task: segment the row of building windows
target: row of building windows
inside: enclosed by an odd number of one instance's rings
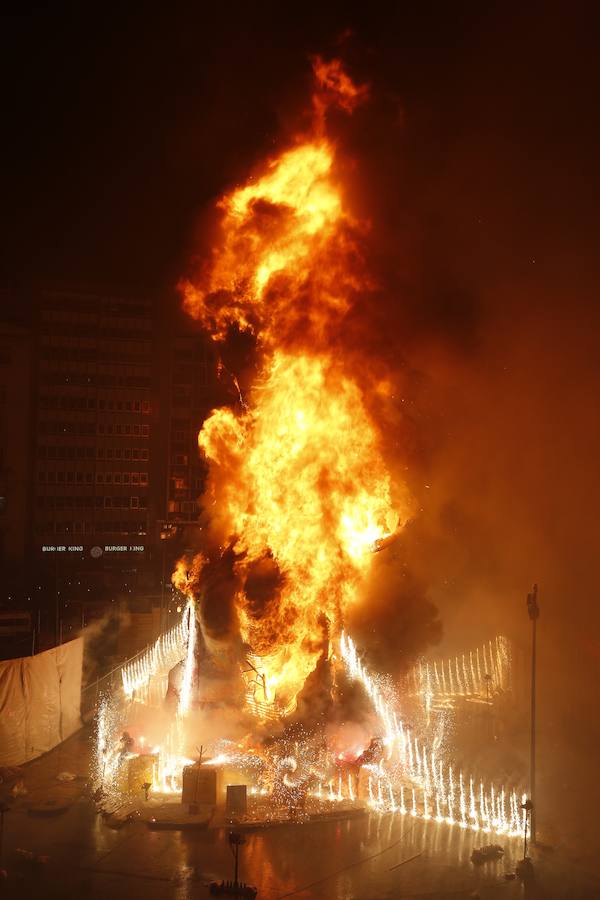
[[[98,325],[98,316],[86,316],[84,322],[65,321],[61,324],[60,331],[62,336],[77,337],[90,337],[90,327],[93,327],[95,332],[100,339],[135,340],[147,340],[149,336],[148,332],[152,326],[152,321],[138,323],[141,327],[133,328]],[[40,329],[44,334],[56,333],[56,327],[45,322]]]
[[[40,470],[38,473],[38,479],[40,483],[75,483],[82,484],[87,483],[89,484],[94,482],[93,472],[70,471],[64,472],[59,472]],[[96,472],[95,482],[99,484],[133,484],[148,485],[148,472]]]
[[[90,422],[64,422],[49,420],[40,420],[38,424],[38,433],[54,435],[60,434],[79,435],[94,435],[96,432],[96,424],[94,421]]]
[[[138,375],[120,375],[100,373],[62,372],[44,372],[43,379],[46,384],[57,385],[66,385],[108,387],[119,387],[145,389],[149,389],[151,385],[150,377]]]
[[[101,508],[126,509],[147,508],[147,498],[143,496],[88,496],[84,497],[62,496],[38,496],[36,500],[37,508],[43,509]]]
[[[152,303],[143,303],[138,300],[131,302],[124,298],[112,298],[93,296],[88,294],[62,293],[47,291],[44,295],[43,300],[45,305],[42,309],[42,318],[47,321],[86,321],[85,314],[92,314],[96,319],[100,316],[104,318],[116,316],[123,322],[128,320],[142,326],[143,320],[149,318],[152,312]]]
[[[205,480],[204,477],[196,475],[196,476],[190,478],[187,474],[177,473],[171,473],[170,482],[171,491],[183,491],[192,489],[199,493],[203,488]]]
[[[101,410],[150,414],[150,402],[146,400],[108,400],[82,396],[48,395],[42,395],[38,400],[41,409]]]
[[[198,513],[200,509],[198,502],[188,500],[182,501],[168,500],[168,509],[169,513],[184,513],[192,515]]]
[[[53,435],[63,434],[76,435],[106,435],[144,437],[149,437],[149,425],[144,425],[127,423],[122,424],[87,422],[80,421],[76,422],[67,422],[41,419],[38,424],[38,433]]]
[[[148,472],[96,472],[96,482],[100,484],[133,484],[148,485]]]
[[[146,437],[149,436],[149,425],[143,425],[126,423],[124,424],[102,423],[98,423],[98,434],[130,436],[129,435]]]
[[[69,445],[60,446],[38,445],[37,454],[40,459],[95,459],[93,458],[112,460],[134,460],[149,461],[149,450],[145,448],[117,447],[101,447],[89,446],[85,447]]]
[[[116,534],[139,535],[146,534],[148,527],[147,521],[137,521],[131,522],[114,521],[100,522],[82,521],[60,522],[49,521],[37,524],[36,529],[37,534]]]
[[[47,360],[54,360],[80,362],[94,362],[98,360],[105,362],[121,361],[130,362],[147,359],[150,355],[151,346],[142,344],[134,345],[125,342],[121,344],[114,342],[115,346],[110,346],[113,342],[105,342],[108,346],[102,347],[78,347],[64,346],[41,346],[39,354],[40,359]]]

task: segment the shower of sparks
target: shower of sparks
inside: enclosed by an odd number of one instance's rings
[[[360,682],[371,699],[384,731],[384,741],[387,747],[386,759],[382,761],[371,784],[369,804],[376,809],[396,810],[395,795],[404,796],[403,787],[412,791],[412,815],[429,819],[434,808],[437,820],[473,830],[520,837],[524,830],[524,820],[520,814],[517,789],[510,790],[479,780],[479,808],[475,801],[474,778],[458,770],[458,786],[452,765],[437,759],[436,748],[428,744],[427,739],[416,735],[404,724],[390,704],[382,696],[377,686],[378,679],[369,672],[360,659],[355,644],[343,631],[340,640],[340,651],[349,675]],[[400,813],[404,803],[401,798]]]
[[[474,649],[450,658],[432,661],[422,660],[404,677],[404,684],[407,694],[420,696],[426,710],[437,704],[450,705],[460,698],[474,699],[489,702],[495,696],[510,689],[511,665],[510,645],[505,637],[499,635],[495,638]]]
[[[126,697],[131,698],[138,696],[148,687],[152,679],[158,676],[167,676],[170,670],[181,661],[185,654],[188,643],[189,616],[184,614],[178,624],[158,638],[153,645],[137,658],[122,668],[121,672],[123,689]]]

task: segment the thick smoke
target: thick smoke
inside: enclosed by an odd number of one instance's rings
[[[555,98],[563,93],[549,49],[538,76],[532,76],[528,38],[539,48],[538,21],[523,28],[523,45],[518,51],[498,32],[493,49],[484,35],[467,69],[448,86],[443,57],[434,63],[427,86],[415,84],[414,72],[424,73],[414,54],[397,66],[395,53],[382,54],[369,99],[350,118],[336,117],[335,124],[352,178],[350,199],[359,219],[372,222],[363,244],[376,287],[356,294],[354,305],[332,339],[354,348],[353,373],[366,386],[386,382],[382,373],[392,372],[391,386],[369,394],[370,410],[380,425],[388,465],[405,478],[416,501],[412,519],[396,546],[380,553],[373,570],[371,606],[382,610],[372,622],[367,604],[352,613],[356,641],[367,644],[384,669],[395,672],[440,636],[433,606],[439,608],[445,636],[439,652],[459,652],[498,631],[506,632],[526,651],[528,631],[524,597],[534,579],[541,585],[539,742],[539,776],[552,790],[541,793],[542,817],[563,821],[568,798],[595,784],[592,747],[598,746],[591,691],[599,658],[597,608],[592,601],[596,582],[595,517],[600,494],[595,457],[599,434],[593,413],[599,377],[595,348],[599,328],[590,280],[598,275],[588,226],[594,221],[582,165],[591,179],[593,152],[581,161],[564,135],[579,133],[587,115],[571,98],[562,108],[570,123],[559,135]],[[586,847],[596,831],[575,802],[564,827]],[[537,122],[516,124],[513,107],[525,91]],[[501,84],[489,75],[510,55],[514,69]],[[445,110],[432,99],[444,83]],[[481,88],[473,84],[472,71],[482,72]],[[564,240],[566,222],[572,225],[571,238]],[[396,630],[392,624],[404,615],[406,623]],[[526,734],[518,738],[526,754]],[[516,140],[507,144],[506,128]]]

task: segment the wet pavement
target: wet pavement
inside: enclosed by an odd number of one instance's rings
[[[537,883],[526,892],[519,882],[505,880],[505,873],[512,872],[523,845],[517,840],[485,837],[444,823],[414,819],[410,815],[370,813],[351,819],[280,826],[247,833],[241,857],[241,878],[259,887],[259,899],[272,900],[285,897],[369,900],[406,897],[435,898],[563,898],[600,899],[600,881],[570,865],[559,852],[536,861]],[[183,900],[208,897],[208,881],[232,876],[232,859],[225,829],[211,829],[196,832],[152,831],[139,821],[113,831],[97,813],[85,785],[90,736],[84,731],[50,754],[24,768],[28,793],[5,816],[3,863],[10,876],[3,884],[2,896],[20,898],[74,898],[119,900],[139,896],[149,900]],[[472,848],[494,839],[506,847],[504,859],[475,868],[470,860]],[[37,872],[14,862],[16,847],[50,857]],[[49,816],[32,816],[28,808],[49,796],[57,798],[57,805],[69,805],[65,812]],[[81,776],[69,783],[57,782],[56,777],[63,770]]]

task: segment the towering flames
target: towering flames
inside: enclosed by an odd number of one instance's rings
[[[380,435],[361,382],[351,373],[358,357],[344,343],[344,324],[358,294],[373,287],[361,255],[361,238],[367,227],[347,210],[333,142],[326,132],[326,111],[335,105],[350,113],[366,95],[366,88],[354,85],[339,62],[314,62],[313,128],[245,184],[220,200],[221,238],[195,284],[183,284],[185,308],[207,328],[216,342],[225,341],[232,328],[254,335],[259,360],[258,375],[250,395],[235,408],[214,409],[199,433],[199,445],[210,465],[206,501],[212,516],[211,528],[222,551],[233,549],[239,586],[235,601],[241,636],[266,676],[266,698],[289,708],[332,637],[340,634],[345,610],[359,599],[375,548],[405,523],[409,509],[403,488],[393,483],[382,454]]]

